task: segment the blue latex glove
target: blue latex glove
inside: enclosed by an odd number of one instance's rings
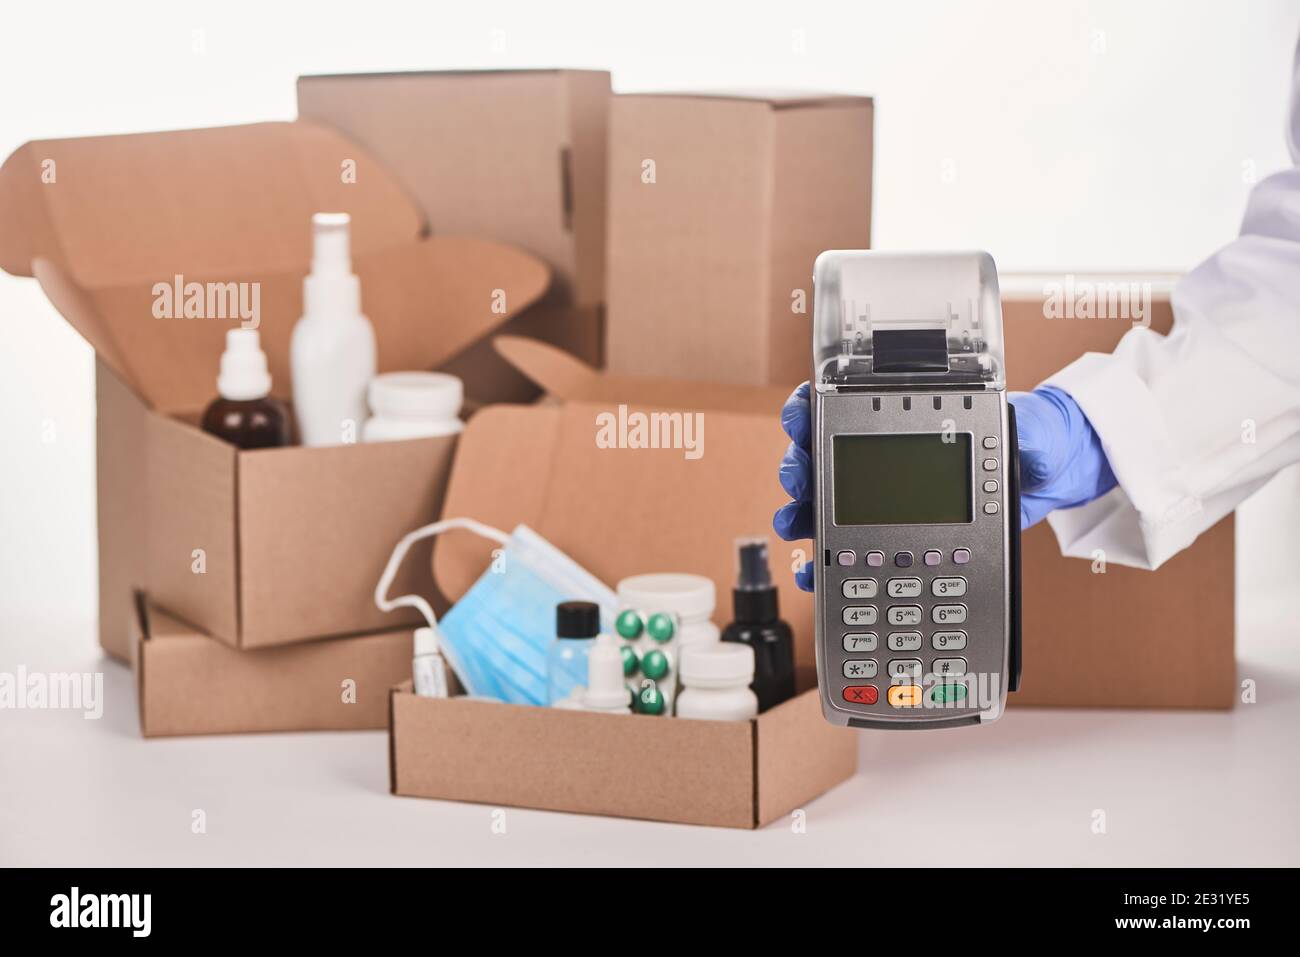
[[[1022,529],[1032,526],[1053,510],[1084,504],[1108,492],[1117,484],[1098,437],[1078,405],[1067,393],[1049,385],[1027,393],[1012,393],[1009,398],[1016,410],[1020,460]],[[781,411],[782,426],[792,441],[779,466],[780,483],[793,500],[777,510],[773,522],[775,532],[788,542],[815,538],[811,454],[811,411],[808,382],[796,388]],[[811,561],[795,574],[798,587],[807,591],[814,589]]]

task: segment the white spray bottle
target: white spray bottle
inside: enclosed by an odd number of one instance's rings
[[[376,351],[373,327],[360,310],[360,285],[357,276],[352,273],[349,246],[350,217],[344,213],[319,213],[313,216],[313,257],[311,273],[304,280],[304,315],[294,326],[291,343],[291,367],[294,408],[302,443],[308,446],[336,445],[358,441],[361,427],[368,414],[366,399],[368,384],[376,373]]]

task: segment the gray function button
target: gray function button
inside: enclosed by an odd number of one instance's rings
[[[842,620],[844,624],[854,626],[873,625],[877,620],[877,610],[875,606],[850,606],[844,608],[842,614]]]
[[[998,482],[994,480],[988,480],[983,483],[983,491],[987,493],[996,493],[999,487]]]
[[[842,550],[837,553],[837,563],[841,566],[851,566],[855,564],[856,560],[856,553],[850,550]]]
[[[962,604],[947,604],[943,605],[936,605],[932,610],[932,621],[939,624],[953,624],[964,623],[967,619],[967,607]]]
[[[923,561],[926,566],[935,566],[939,565],[942,559],[941,551],[931,549],[924,552]]]
[[[884,563],[884,553],[880,551],[869,551],[865,557],[865,562],[867,566],[874,567],[882,567]]]
[[[984,504],[983,511],[987,514],[997,514],[999,510],[999,506],[997,502],[991,501]]]
[[[996,471],[998,468],[998,460],[994,458],[987,458],[982,461],[982,466],[985,471]]]
[[[933,674],[940,677],[952,677],[963,676],[966,672],[967,664],[965,659],[960,657],[934,659],[932,670]]]
[[[876,651],[878,644],[878,636],[874,633],[851,633],[843,635],[842,646],[844,651],[850,653],[867,653]]]
[[[847,579],[842,584],[842,596],[849,599],[870,599],[875,597],[877,593],[877,582],[873,579]]]
[[[967,636],[965,632],[959,631],[940,631],[933,634],[931,641],[932,648],[939,651],[950,650],[964,650],[967,643]]]
[[[877,662],[873,659],[846,660],[843,665],[842,673],[845,678],[854,679],[868,679],[876,677],[878,670]]]
[[[922,581],[918,578],[895,578],[887,581],[887,595],[892,598],[919,598],[923,592]]]
[[[888,662],[887,668],[889,677],[894,678],[920,678],[923,670],[923,663],[918,659],[893,659]]]
[[[984,437],[982,441],[983,448],[988,449],[995,449],[998,443],[996,437],[992,436]]]
[[[966,579],[959,577],[943,577],[933,579],[931,586],[931,593],[937,597],[960,597],[966,595],[967,585]]]
[[[887,638],[888,649],[893,652],[908,652],[919,651],[922,646],[922,635],[917,632],[895,632],[889,634]]]
[[[952,557],[954,563],[959,565],[969,563],[971,559],[971,553],[969,549],[963,548],[959,548],[954,550]]]
[[[912,605],[890,606],[887,611],[887,620],[890,625],[897,626],[918,625],[922,620],[922,610],[920,606]]]

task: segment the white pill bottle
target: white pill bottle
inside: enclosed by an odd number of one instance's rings
[[[753,649],[748,645],[732,642],[720,642],[712,644],[698,644],[682,649],[680,675],[683,687],[676,701],[676,715],[680,718],[736,721],[752,719],[758,712],[758,699],[750,687],[754,677],[755,661]]]
[[[458,434],[464,428],[459,416],[463,398],[463,384],[459,378],[446,373],[407,371],[380,374],[369,382],[368,400],[372,415],[365,423],[362,432],[362,441],[371,442],[436,437]]]

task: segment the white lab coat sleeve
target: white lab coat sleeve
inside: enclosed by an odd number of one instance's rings
[[[1048,515],[1064,555],[1095,558],[1100,549],[1106,560],[1153,570],[1185,547],[1288,464],[1300,461],[1300,166],[1265,179],[1251,192],[1239,238],[1204,261],[1175,286],[1172,298],[1174,326],[1166,337],[1141,327],[1128,331],[1111,355],[1088,353],[1046,381],[1071,394],[1096,429],[1119,486],[1095,502]],[[1300,161],[1300,53],[1298,45],[1288,130],[1293,163]]]

